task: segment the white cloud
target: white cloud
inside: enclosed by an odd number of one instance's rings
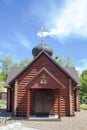
[[[23,46],[28,49],[31,49],[31,43],[29,39],[27,37],[20,33],[16,33],[16,36],[19,43]]]
[[[49,31],[48,31],[47,35],[52,35],[63,36],[67,36],[71,34],[75,34],[75,36],[83,36],[87,37],[87,0],[66,0],[66,4],[65,4],[64,8],[62,8],[59,15],[57,15],[58,10],[55,11],[57,12],[54,12],[50,18],[49,25],[47,22],[47,27]]]
[[[65,28],[61,28],[59,29],[51,29],[51,30],[47,32],[48,31],[44,31],[43,34],[44,37],[50,35],[48,36],[59,35],[66,35],[66,37],[69,33],[68,30],[63,29]],[[37,35],[40,37],[42,36],[40,31],[39,33],[38,31]]]
[[[48,33],[50,32],[48,32],[42,28],[41,29],[37,34],[39,37],[44,37],[50,34]]]
[[[79,74],[81,74],[83,70],[87,69],[87,59],[83,59],[79,61],[77,66],[76,69],[77,70],[81,73]]]

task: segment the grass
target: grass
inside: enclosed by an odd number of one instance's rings
[[[6,101],[4,100],[0,100],[0,108],[7,106],[6,105]]]
[[[81,104],[80,107],[81,109],[86,110],[87,110],[87,104]]]

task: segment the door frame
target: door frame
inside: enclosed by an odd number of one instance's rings
[[[44,116],[45,115],[50,115],[50,114],[54,115],[54,109],[52,109],[54,105],[55,99],[55,97],[53,89],[35,89],[33,92],[33,96],[32,103],[33,101],[32,107],[33,113],[32,111],[33,115],[39,116],[40,115]],[[40,93],[40,97],[42,94],[42,96],[39,101],[41,102],[39,102],[42,110],[42,113],[41,111],[39,112],[40,111],[36,112],[38,111],[34,109],[38,109],[36,107],[38,106],[34,105],[37,103],[39,105],[37,101],[35,100],[38,100],[38,99],[37,95],[38,97]],[[43,105],[44,103],[44,107],[43,109]],[[49,94],[48,92],[49,90]],[[47,104],[48,102],[48,106]],[[37,99],[36,98],[37,96]],[[53,102],[50,102],[51,101]]]
[[[31,102],[31,90],[29,89],[26,90],[27,96],[27,103],[26,116],[27,120],[31,119],[30,118],[30,114]],[[61,118],[61,89],[56,89],[56,90],[58,93],[58,99],[59,97],[58,106],[58,119],[60,122]]]

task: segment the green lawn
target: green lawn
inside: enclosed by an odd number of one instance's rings
[[[81,104],[80,107],[81,109],[86,110],[87,110],[87,104]]]
[[[0,100],[0,108],[7,106],[6,105],[6,101],[2,100]]]

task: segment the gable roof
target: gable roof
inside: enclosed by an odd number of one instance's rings
[[[25,71],[28,67],[32,65],[37,58],[43,53],[57,66],[58,67],[70,78],[76,83],[78,84],[77,80],[75,78],[68,70],[64,68],[60,65],[51,57],[43,50],[44,51],[42,51],[33,59],[31,63],[29,63],[26,67],[22,68],[19,69],[19,67],[16,71],[17,66],[15,69],[15,73],[13,73],[15,74],[11,73],[15,76],[11,78],[8,78],[12,76],[9,76],[11,74],[9,73],[8,77],[6,83],[7,81],[8,85],[12,82]],[[18,69],[18,73],[16,73],[17,71]],[[9,80],[8,81],[8,79],[9,79]]]
[[[55,77],[53,76],[55,75],[53,75],[45,68],[43,66],[34,78],[30,81],[29,82],[29,83],[24,86],[27,87],[28,87],[29,84],[36,79],[36,76],[37,77],[43,72],[47,73],[52,79],[62,87],[65,88],[64,84],[63,84]]]
[[[8,77],[5,83],[5,87],[9,87],[9,83],[17,74],[23,70],[23,68],[21,67],[12,67],[10,73],[9,71]]]
[[[79,87],[81,87],[81,83],[79,79],[78,75],[74,67],[68,67],[66,68],[65,68],[68,73],[69,73],[74,77],[78,84],[76,85]]]

